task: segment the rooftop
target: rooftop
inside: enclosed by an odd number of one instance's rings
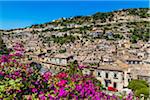
[[[67,53],[64,53],[60,54],[56,54],[52,56],[55,58],[68,58],[74,56],[71,54]]]

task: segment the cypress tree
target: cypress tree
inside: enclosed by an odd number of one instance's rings
[[[8,54],[8,50],[2,38],[1,33],[0,34],[0,55],[4,55],[3,54],[7,55]]]

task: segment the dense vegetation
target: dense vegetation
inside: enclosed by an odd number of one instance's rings
[[[97,13],[93,15],[92,14],[93,19],[97,20],[100,19],[102,23],[103,22],[106,22],[107,18],[109,21],[112,21],[113,16],[114,16],[112,12],[105,13],[101,13],[99,12]]]
[[[132,39],[130,39],[132,43],[136,43],[138,40],[142,40],[148,42],[150,38],[150,32],[149,34],[150,30],[147,28],[137,28],[139,29],[135,28],[132,33],[130,38]]]
[[[129,14],[134,15],[140,16],[142,18],[150,17],[150,14],[146,13],[150,10],[147,8],[143,9],[141,8],[136,10],[134,9],[128,9]]]
[[[66,51],[66,49],[63,49],[59,50],[59,53],[65,53]]]
[[[76,37],[72,35],[58,36],[53,35],[50,37],[46,37],[45,42],[48,42],[53,41],[55,43],[61,44],[61,45],[65,43],[74,42],[76,38]]]
[[[149,97],[150,93],[149,94],[150,88],[147,82],[143,80],[133,80],[129,83],[128,88],[129,88],[133,90],[136,96],[140,96],[142,93],[147,99]]]

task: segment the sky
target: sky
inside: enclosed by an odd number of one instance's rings
[[[143,1],[137,0],[131,0],[133,1],[127,0],[115,0],[109,1],[111,0],[101,1],[89,1],[91,0],[85,1],[86,0],[78,1],[80,0],[72,1],[71,0],[65,1],[61,1],[63,0],[57,1],[34,1],[36,0],[30,1],[11,1],[13,0],[5,1],[0,0],[0,29],[8,29],[21,28],[29,26],[33,24],[39,24],[52,21],[53,20],[63,17],[71,17],[81,15],[91,15],[97,12],[108,12],[116,10],[131,8],[149,8],[149,1],[147,0],[141,0]]]

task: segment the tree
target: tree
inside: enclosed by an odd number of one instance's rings
[[[66,49],[63,49],[59,50],[59,53],[65,53],[66,51]]]
[[[102,22],[106,22],[106,20],[108,17],[110,21],[111,19],[112,21],[113,13],[110,12],[106,13],[101,13],[99,12],[95,14],[94,13],[93,18],[97,20],[100,19],[101,19]]]
[[[3,44],[3,39],[1,37],[1,32],[0,34],[0,49],[2,49],[4,42]]]
[[[121,34],[113,34],[113,37],[116,39],[122,39],[123,37],[123,35]]]
[[[149,92],[150,90],[149,86],[147,82],[143,80],[131,80],[133,81],[129,82],[128,88],[132,89],[134,92],[136,96],[141,96],[139,95],[144,94],[145,97],[148,97],[149,96]]]
[[[41,64],[35,62],[32,62],[30,63],[31,69],[32,67],[35,72],[37,69],[38,73],[42,67]]]
[[[70,62],[69,66],[68,64],[69,70],[69,75],[71,76],[75,76],[73,75],[78,74],[82,75],[81,69],[80,69],[77,61],[76,60],[72,62]]]
[[[8,54],[8,50],[1,36],[1,32],[0,35],[0,55],[4,54]]]
[[[131,42],[133,43],[137,43],[137,42],[139,39],[139,37],[133,34],[131,37]]]
[[[138,97],[140,94],[144,94],[144,95],[147,99],[149,96],[149,94],[150,88],[140,88],[142,89],[138,89],[135,93]]]

